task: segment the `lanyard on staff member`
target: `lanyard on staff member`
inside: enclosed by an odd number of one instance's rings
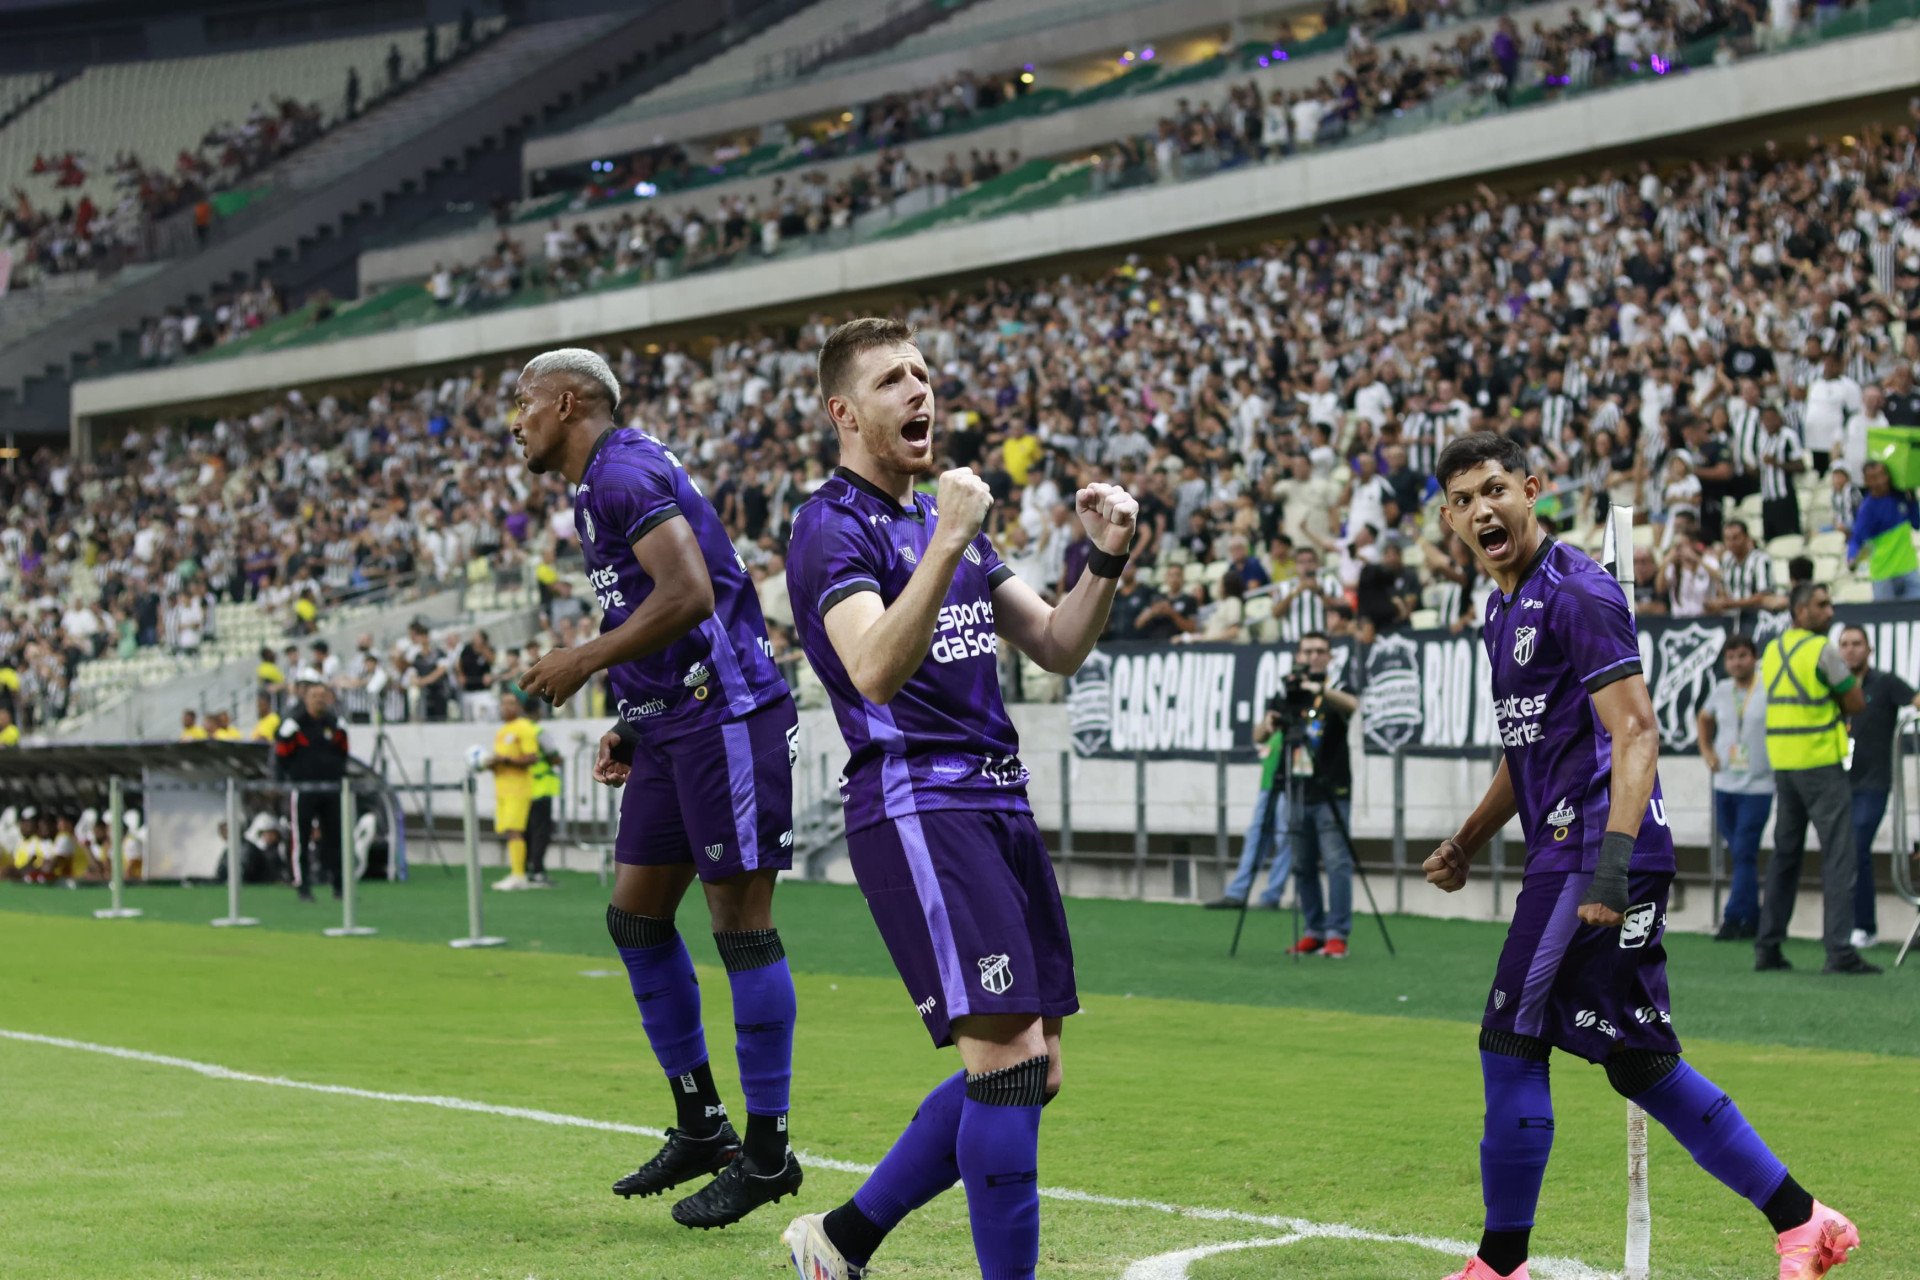
[[[1743,693],[1735,683],[1734,692],[1736,715],[1736,729],[1735,740],[1729,753],[1725,767],[1730,771],[1747,772],[1750,766],[1750,759],[1745,736],[1745,723],[1748,707],[1751,701],[1752,683]]]

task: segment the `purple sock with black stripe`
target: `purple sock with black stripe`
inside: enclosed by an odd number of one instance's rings
[[[1039,1255],[1040,1211],[1037,1181],[1038,1134],[1050,1059],[1043,1055],[1007,1068],[968,1077],[956,1140],[956,1157],[967,1194],[970,1223],[982,1280],[1032,1280]]]
[[[791,973],[776,929],[715,933],[715,939],[733,994],[737,1063],[748,1116],[744,1152],[757,1168],[766,1173],[783,1166],[788,1144],[788,1117],[796,1002]]]
[[[1705,1171],[1765,1212],[1767,1203],[1787,1178],[1787,1169],[1746,1120],[1732,1100],[1718,1086],[1682,1061],[1654,1084],[1631,1099],[1667,1129]]]
[[[609,933],[628,972],[630,985],[650,1045],[666,1077],[677,1082],[675,1093],[683,1127],[696,1135],[714,1129],[725,1115],[710,1087],[696,1077],[708,1060],[701,1015],[700,991],[691,958],[672,921],[632,914],[610,905],[607,916]],[[698,1103],[700,1127],[689,1126],[693,1103]],[[717,1107],[718,1116],[706,1114]]]
[[[944,1080],[928,1094],[897,1141],[848,1203],[828,1214],[824,1226],[827,1236],[851,1263],[864,1267],[885,1236],[910,1214],[950,1188],[960,1178],[956,1150],[967,1081],[964,1070]]]

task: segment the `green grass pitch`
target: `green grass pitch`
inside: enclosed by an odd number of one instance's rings
[[[1289,1237],[1288,1218],[1375,1235],[1472,1240],[1478,1232],[1479,1089],[1474,1030],[1502,932],[1492,925],[1393,917],[1397,961],[1363,919],[1351,961],[1285,961],[1288,917],[1256,913],[1237,961],[1224,955],[1231,918],[1181,907],[1070,900],[1085,1013],[1067,1024],[1064,1093],[1043,1126],[1042,1186],[1100,1198],[1045,1201],[1042,1277],[1121,1277],[1145,1259],[1215,1245]],[[790,1275],[776,1237],[792,1213],[830,1208],[858,1185],[858,1175],[815,1165],[801,1194],[724,1232],[690,1233],[670,1222],[664,1201],[619,1201],[606,1186],[653,1150],[650,1138],[511,1116],[214,1077],[175,1065],[0,1037],[0,1274],[11,1280],[63,1277],[464,1277],[671,1280]],[[408,885],[368,885],[360,912],[377,939],[323,939],[334,910],[296,903],[288,890],[247,890],[262,930],[214,931],[223,891],[154,886],[129,892],[143,920],[94,921],[104,893],[0,885],[0,1029],[139,1051],[308,1084],[454,1099],[658,1129],[671,1110],[602,924],[603,891],[584,875],[547,894],[489,895],[489,928],[512,939],[508,950],[457,953],[444,942],[465,928],[462,882],[429,866]],[[1920,964],[1870,980],[1822,978],[1812,944],[1789,945],[1799,973],[1753,975],[1745,947],[1670,938],[1676,1020],[1695,1064],[1727,1088],[1808,1188],[1856,1217],[1867,1242],[1840,1280],[1920,1277]],[[922,1093],[958,1064],[931,1050],[854,891],[794,882],[775,901],[800,995],[793,1129],[802,1151],[854,1165],[878,1160]],[[1557,1141],[1534,1241],[1540,1254],[1618,1270],[1624,1221],[1624,1107],[1596,1069],[1556,1056]],[[1656,1125],[1651,1150],[1657,1280],[1730,1280],[1774,1274],[1771,1238],[1759,1214],[1710,1181]],[[1317,1238],[1141,1267],[1139,1280],[1439,1280],[1459,1259],[1412,1243]],[[876,1260],[875,1276],[926,1279],[974,1276],[963,1195],[956,1187],[897,1231]],[[737,1111],[727,993],[697,901],[680,918],[701,969],[715,1073]]]

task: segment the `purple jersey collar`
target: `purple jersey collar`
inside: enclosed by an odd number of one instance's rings
[[[924,523],[924,512],[917,502],[910,502],[903,507],[894,496],[886,492],[865,478],[843,465],[836,468],[834,474],[848,482],[853,487],[885,503],[905,516]]]
[[[1540,568],[1556,541],[1550,534],[1543,533],[1541,543],[1517,583],[1512,593],[1502,594],[1500,598],[1502,611],[1509,608]]]

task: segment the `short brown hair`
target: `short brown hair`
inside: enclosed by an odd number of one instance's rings
[[[910,325],[889,317],[866,317],[843,323],[831,333],[817,356],[817,373],[822,401],[842,393],[849,370],[856,356],[870,348],[913,342],[914,332]]]

